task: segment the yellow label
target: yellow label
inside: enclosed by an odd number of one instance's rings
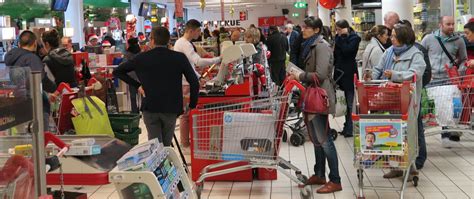
[[[386,142],[385,145],[388,146],[394,147],[398,146],[398,143],[396,142]]]
[[[391,135],[390,134],[389,132],[382,132],[384,133],[379,133],[378,136],[380,138],[387,138]]]

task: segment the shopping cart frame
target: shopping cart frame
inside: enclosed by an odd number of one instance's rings
[[[359,188],[357,196],[358,199],[365,199],[364,193],[364,189],[379,190],[387,190],[400,191],[400,198],[404,199],[404,194],[410,173],[410,169],[416,169],[415,165],[415,161],[418,154],[417,109],[419,105],[417,101],[416,88],[416,83],[412,83],[408,81],[403,82],[401,88],[396,91],[400,92],[399,97],[400,102],[399,105],[399,113],[393,114],[370,113],[372,107],[366,106],[361,109],[361,103],[365,103],[369,104],[374,98],[367,99],[368,92],[365,87],[371,87],[377,91],[376,88],[388,82],[387,80],[367,81],[360,82],[355,76],[356,90],[354,100],[355,107],[354,105],[352,117],[354,121],[358,125],[354,129],[354,165],[357,169],[358,185]],[[406,137],[408,146],[405,152],[408,155],[379,155],[375,156],[362,153],[356,140],[359,139],[360,143],[359,121],[364,120],[370,120],[372,119],[391,120],[389,119],[400,120],[406,123],[407,129],[405,136],[402,129],[402,138]],[[403,181],[401,187],[366,186],[363,181],[364,169],[369,169],[372,168],[386,168],[403,170]],[[377,163],[378,161],[387,162],[392,161],[391,158],[393,158],[400,161],[400,167],[395,167],[388,165]],[[418,176],[413,176],[413,182],[416,187],[419,179]],[[375,161],[372,159],[369,161],[371,165],[367,166],[367,162],[367,157],[371,158],[376,157]],[[417,82],[415,77],[413,82]],[[407,99],[409,99],[409,103],[407,104]]]
[[[273,114],[276,112],[277,118],[273,124],[276,128],[275,133],[271,139],[275,141],[272,144],[274,151],[271,151],[270,158],[262,156],[263,157],[256,156],[252,158],[240,160],[231,160],[217,159],[225,161],[209,165],[208,165],[202,169],[199,177],[195,184],[195,190],[199,199],[204,186],[204,180],[211,177],[223,175],[256,168],[269,169],[273,169],[280,172],[297,184],[300,191],[301,198],[306,199],[311,197],[311,187],[305,184],[308,178],[302,174],[301,170],[289,162],[280,157],[278,154],[281,144],[281,140],[283,133],[284,123],[288,115],[289,101],[291,98],[291,91],[295,86],[301,89],[305,88],[295,80],[286,80],[284,90],[278,93],[275,96],[273,92],[268,98],[262,99],[255,99],[247,100],[237,99],[235,103],[218,102],[221,104],[228,104],[221,107],[206,105],[212,109],[219,109],[226,110],[229,106],[239,106],[245,104],[259,103],[268,100],[280,99],[279,103],[282,105]],[[191,120],[192,127],[193,138],[198,138],[198,133],[196,129],[198,125],[199,106],[198,109],[193,111]],[[248,164],[246,164],[233,167],[230,166],[244,162]],[[287,170],[288,168],[294,171],[296,175],[293,175]],[[226,167],[227,168],[215,171],[215,169]],[[195,155],[199,153],[194,150],[192,151]]]
[[[424,126],[425,132],[425,136],[431,136],[440,134],[445,133],[459,133],[468,133],[474,135],[474,80],[474,75],[465,75],[465,76],[443,79],[436,80],[432,80],[424,89],[428,90],[429,89],[441,86],[456,86],[460,90],[462,103],[461,111],[461,115],[456,120],[455,125],[445,126],[447,128],[437,125],[430,125],[425,122]],[[421,107],[425,110],[427,108]],[[466,124],[459,124],[463,122]]]

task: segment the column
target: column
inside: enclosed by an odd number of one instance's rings
[[[389,0],[388,0],[382,0],[382,20],[383,22],[383,18],[387,12],[391,11],[396,12],[399,16],[401,21],[402,20],[407,20],[411,22],[413,24],[414,15],[413,14],[413,10],[414,2],[412,1]]]
[[[317,1],[315,0],[310,0],[306,2],[308,3],[308,5],[307,10],[308,8],[307,12],[308,16],[318,16],[318,12]]]
[[[330,26],[330,10],[327,9],[323,7],[319,6],[318,9],[318,17],[322,20],[323,24],[323,25],[328,26]]]
[[[82,47],[85,45],[84,24],[84,15],[83,0],[75,0],[69,2],[68,8],[65,13],[65,22],[70,21],[71,28],[75,29],[74,30],[74,34],[72,38],[71,38],[73,43],[79,43],[79,46]]]
[[[351,0],[340,0],[345,2],[345,6],[343,7],[340,5],[338,5],[338,9],[335,9],[335,13],[336,21],[343,19],[347,20],[349,23],[350,25],[352,22],[352,7]]]
[[[145,1],[143,0],[131,0],[131,4],[130,2],[131,8],[131,14],[132,14],[136,17],[137,21],[136,26],[136,33],[143,32],[144,34],[144,17],[140,16],[138,16],[141,3]]]

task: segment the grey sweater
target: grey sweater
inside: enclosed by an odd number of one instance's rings
[[[437,37],[440,37],[440,31],[438,30],[434,32],[425,36],[421,43],[428,51],[430,61],[432,70],[432,79],[436,80],[449,78],[445,68],[445,64],[448,64],[451,68],[452,66],[451,62],[446,54],[437,40]],[[467,58],[466,48],[465,44],[463,40],[460,36],[455,34],[449,37],[442,37],[442,41],[446,48],[458,65],[460,74],[464,74],[465,69],[464,63]]]

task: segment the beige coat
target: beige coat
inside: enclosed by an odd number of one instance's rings
[[[319,80],[321,88],[325,89],[328,95],[329,99],[329,114],[335,114],[335,83],[333,79],[333,74],[334,67],[333,62],[334,60],[333,55],[333,51],[328,42],[324,40],[322,36],[319,36],[311,46],[311,50],[309,54],[305,60],[305,73],[301,73],[299,77],[302,82],[309,83],[313,81],[312,76],[315,72]]]

